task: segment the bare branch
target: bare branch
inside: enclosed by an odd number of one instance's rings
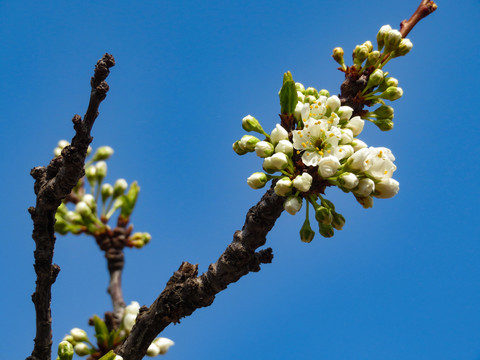
[[[70,192],[84,174],[84,166],[87,149],[92,139],[90,133],[98,113],[98,107],[105,98],[108,90],[108,86],[105,80],[109,73],[109,68],[115,65],[113,55],[105,54],[96,64],[94,75],[91,79],[91,92],[89,105],[83,121],[79,115],[75,115],[73,119],[75,134],[71,145],[64,148],[61,156],[55,157],[47,167],[35,167],[30,173],[35,180],[34,190],[37,197],[35,206],[28,209],[34,223],[33,238],[36,244],[34,269],[37,275],[36,288],[35,292],[32,296],[36,312],[36,333],[34,349],[27,360],[50,360],[52,343],[51,316],[50,304],[51,300],[51,286],[55,281],[61,267],[52,263],[55,240],[54,224],[56,211],[61,202]]]
[[[434,1],[422,0],[419,6],[409,20],[403,20],[400,25],[400,32],[404,39],[408,34],[419,21],[433,12],[438,8]]]
[[[210,265],[208,271],[198,277],[198,266],[184,262],[169,280],[164,290],[149,308],[142,307],[136,321],[134,328],[118,352],[125,360],[138,360],[143,358],[149,345],[160,332],[171,323],[178,323],[181,318],[191,315],[196,309],[212,305],[216,294],[227,288],[228,285],[237,281],[243,276],[251,272],[259,272],[261,263],[271,263],[273,256],[271,248],[258,251],[256,250],[266,243],[266,235],[272,228],[283,211],[283,203],[285,198],[277,196],[273,190],[275,182],[258,203],[248,211],[245,223],[241,231],[235,232],[233,240],[215,263]]]

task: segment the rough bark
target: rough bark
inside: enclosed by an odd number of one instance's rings
[[[35,167],[30,173],[35,180],[34,189],[36,196],[36,206],[28,209],[34,224],[33,236],[36,246],[34,253],[35,262],[34,267],[37,276],[36,289],[32,297],[36,312],[36,336],[34,340],[34,348],[31,355],[26,359],[33,360],[50,360],[52,343],[51,314],[51,286],[55,281],[61,267],[52,263],[55,241],[55,235],[54,228],[56,211],[61,202],[70,192],[84,174],[84,166],[87,149],[92,139],[90,133],[93,125],[98,115],[98,107],[105,98],[108,90],[108,86],[105,80],[109,73],[109,68],[115,65],[113,56],[106,54],[96,64],[94,75],[91,79],[91,93],[88,108],[83,120],[78,114],[73,117],[75,135],[70,146],[64,148],[61,155],[52,159],[48,167]]]

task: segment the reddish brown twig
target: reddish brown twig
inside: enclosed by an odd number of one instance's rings
[[[61,156],[55,157],[47,167],[35,167],[30,173],[35,180],[34,191],[37,196],[36,206],[28,208],[34,224],[33,237],[36,244],[34,269],[37,275],[36,288],[35,292],[32,296],[36,312],[36,334],[34,348],[27,360],[51,360],[52,337],[50,304],[51,300],[51,286],[55,281],[61,267],[52,263],[55,241],[55,235],[54,228],[56,211],[61,202],[70,192],[84,174],[84,166],[87,149],[92,139],[90,133],[98,113],[98,107],[105,98],[108,90],[108,86],[105,80],[109,73],[109,68],[115,65],[113,55],[106,54],[96,64],[94,75],[91,79],[91,94],[88,108],[83,120],[76,114],[73,119],[75,134],[71,145],[64,148]]]
[[[403,20],[400,25],[400,32],[405,39],[408,34],[419,21],[427,16],[436,10],[437,6],[434,1],[422,0],[420,4],[414,13],[409,20]]]

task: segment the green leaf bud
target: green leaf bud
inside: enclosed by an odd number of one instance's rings
[[[341,214],[334,212],[333,213],[333,220],[331,225],[337,230],[342,230],[343,227],[345,223],[345,218]]]
[[[413,47],[413,46],[412,42],[408,39],[402,39],[397,49],[394,51],[393,56],[394,57],[404,56],[405,55],[410,52],[410,51]]]
[[[302,94],[305,90],[304,85],[302,83],[296,82],[295,85],[296,90],[302,92]]]
[[[324,89],[323,89],[319,91],[319,95],[322,96],[326,96],[327,98],[330,97],[330,94],[328,90]]]
[[[85,171],[85,175],[90,185],[93,187],[95,183],[96,179],[96,168],[94,165],[90,165]]]
[[[260,133],[264,133],[264,131],[258,120],[254,117],[250,115],[248,115],[242,119],[242,126],[245,131],[249,132],[254,131]]]
[[[108,159],[113,155],[114,151],[110,146],[101,146],[103,147],[99,147],[95,153],[92,158],[92,162],[93,161],[107,160]]]
[[[344,64],[344,52],[343,48],[339,47],[337,47],[333,49],[333,53],[332,56],[335,61],[340,65],[343,66]]]
[[[366,64],[367,68],[369,66],[373,66],[377,63],[380,58],[380,52],[376,50],[369,53],[367,59]]]
[[[318,92],[315,88],[311,87],[308,87],[305,91],[305,93],[304,93],[306,96],[311,95],[316,97],[314,98],[318,98]]]
[[[105,203],[105,201],[113,195],[114,191],[114,189],[112,185],[108,183],[104,183],[101,188],[101,192],[102,202]]]
[[[392,130],[394,126],[394,122],[389,118],[378,118],[373,121],[376,126],[381,130],[384,131],[388,131]]]
[[[399,87],[395,87],[391,86],[387,88],[379,97],[388,100],[393,101],[399,99],[403,94],[403,90]]]
[[[324,237],[328,238],[333,237],[334,233],[334,230],[332,225],[330,224],[326,224],[320,223],[319,226],[319,233]]]
[[[333,216],[331,212],[331,210],[326,207],[322,206],[319,206],[319,207],[315,209],[315,217],[317,221],[321,224],[331,224],[333,220]]]
[[[247,180],[247,184],[253,189],[258,189],[263,188],[268,181],[269,180],[266,174],[261,172],[254,172]]]
[[[251,152],[255,151],[255,145],[261,140],[251,135],[244,135],[240,140],[239,145],[240,149],[245,150],[243,151]]]
[[[368,82],[366,88],[368,88],[376,86],[380,84],[381,84],[384,79],[384,74],[382,70],[381,69],[377,69],[371,74],[370,74]]]
[[[315,233],[312,229],[310,225],[309,219],[307,218],[304,223],[299,233],[300,233],[300,238],[302,242],[309,243],[312,241],[315,235]]]
[[[239,155],[243,155],[247,154],[247,151],[240,147],[240,140],[239,140],[234,143],[233,142],[232,149],[235,150],[233,151]]]
[[[83,329],[77,328],[73,328],[72,330],[71,328],[70,334],[76,342],[88,341],[88,337],[86,333]]]
[[[284,74],[283,85],[280,91],[279,98],[280,96],[281,112],[283,114],[293,114],[298,101],[297,96],[297,90],[290,71],[289,71]]]
[[[57,353],[60,360],[69,360],[73,359],[74,351],[73,347],[71,343],[67,341],[63,341],[59,343],[59,344]]]
[[[113,200],[122,195],[123,195],[128,186],[128,184],[125,179],[121,178],[119,180],[118,178],[114,184]]]
[[[385,25],[383,26],[382,26],[377,34],[376,38],[377,42],[378,50],[381,51],[384,45],[384,42],[385,34],[391,30],[393,29],[389,26],[391,25]]]
[[[393,107],[387,105],[383,105],[379,107],[373,112],[377,117],[384,118],[393,118],[394,112],[394,111]]]
[[[401,33],[397,30],[391,30],[386,33],[384,38],[385,48],[385,52],[388,53],[396,50],[398,47],[402,39],[402,37]]]
[[[90,348],[84,343],[82,342],[75,344],[74,349],[75,353],[79,356],[85,356],[90,354]]]
[[[107,173],[107,165],[105,161],[98,161],[96,164],[96,177],[98,182],[100,182],[106,177]]]

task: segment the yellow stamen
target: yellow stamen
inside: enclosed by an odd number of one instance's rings
[[[303,143],[301,145],[305,148],[308,146],[304,143],[306,142],[302,142]]]

